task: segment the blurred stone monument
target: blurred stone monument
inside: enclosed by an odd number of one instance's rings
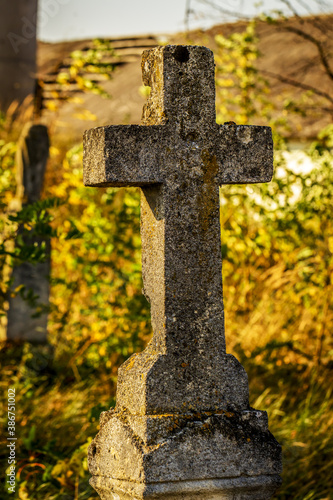
[[[0,109],[5,112],[14,100],[20,105],[28,96],[34,97],[36,88],[36,56],[37,42],[36,38],[37,14],[38,0],[33,0],[0,0],[1,13],[0,18],[0,72],[1,76],[0,85]]]
[[[27,262],[23,262],[15,266],[12,273],[13,283],[11,289],[15,290],[23,287],[26,294],[30,289],[32,294],[37,297],[37,305],[33,306],[19,294],[9,294],[9,309],[7,317],[7,340],[47,343],[47,310],[49,303],[50,246],[50,239],[35,234],[33,230],[27,235],[19,227],[17,236],[24,244],[37,246],[44,245],[47,257],[45,261],[34,264]],[[28,205],[39,200],[41,194],[49,151],[49,138],[46,126],[28,123],[23,130],[19,143],[16,157],[17,179],[17,210],[23,205]]]
[[[142,264],[144,292],[151,304],[153,339],[142,353],[133,355],[119,369],[116,409],[101,414],[99,432],[89,448],[89,469],[92,475],[91,483],[102,499],[189,499],[259,500],[270,499],[280,483],[281,448],[268,429],[267,413],[250,408],[247,375],[238,361],[226,352],[222,293],[219,186],[223,184],[269,182],[273,171],[273,147],[270,127],[217,125],[215,117],[215,89],[213,52],[203,46],[166,46],[143,52],[142,60],[143,82],[152,88],[140,126],[111,126],[92,129],[84,134],[84,181],[86,186],[140,186],[142,190],[141,210]]]

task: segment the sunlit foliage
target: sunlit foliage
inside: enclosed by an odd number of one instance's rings
[[[97,431],[99,413],[114,405],[117,368],[132,353],[143,349],[151,334],[148,305],[142,294],[139,219],[139,194],[137,190],[84,188],[82,182],[82,145],[71,147],[52,146],[44,203],[48,204],[46,229],[52,236],[51,302],[49,316],[49,346],[3,344],[0,353],[2,376],[0,380],[2,398],[6,397],[8,385],[17,388],[17,498],[33,500],[98,499],[89,484],[86,455],[88,444]],[[221,226],[227,346],[243,364],[249,375],[251,403],[253,407],[268,410],[271,430],[284,447],[284,485],[275,496],[275,500],[329,500],[333,487],[330,471],[333,467],[332,410],[332,341],[330,333],[333,329],[333,128],[329,126],[305,152],[314,162],[314,169],[308,174],[295,174],[287,165],[283,142],[276,141],[275,176],[270,184],[258,186],[226,186],[221,189]],[[257,56],[253,31],[249,31],[233,40],[229,49],[244,62],[240,69],[230,65],[228,76],[218,76],[224,101],[230,99],[230,109],[218,108],[222,118],[248,124],[267,104],[255,101],[266,83],[260,88],[251,67]],[[15,193],[15,142],[3,130],[0,142],[0,201],[2,210],[1,229],[10,228],[7,246],[15,235],[15,220],[10,220],[8,210]],[[1,274],[1,284],[4,304],[10,282]],[[28,229],[37,225],[33,209],[25,223]],[[7,255],[4,245],[0,257],[9,266],[14,255]],[[235,102],[232,88],[247,90]],[[227,77],[231,79],[230,94],[225,93]],[[0,457],[5,465],[5,450]],[[219,73],[223,63],[218,59]],[[2,422],[5,429],[6,419],[3,415]]]

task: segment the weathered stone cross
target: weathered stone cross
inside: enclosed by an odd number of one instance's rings
[[[223,184],[268,182],[271,178],[273,149],[270,128],[257,126],[217,125],[215,117],[215,86],[213,54],[208,48],[196,46],[165,46],[144,52],[142,62],[143,80],[152,90],[144,108],[141,126],[112,126],[92,129],[84,134],[84,183],[88,186],[140,186],[142,190],[141,210],[142,264],[144,292],[151,304],[151,314],[154,337],[144,352],[134,355],[119,369],[116,412],[102,417],[100,432],[90,447],[90,470],[94,477],[91,482],[103,499],[136,498],[154,498],[172,491],[175,495],[162,498],[195,498],[184,493],[198,487],[195,483],[175,487],[175,481],[206,480],[201,486],[204,495],[196,498],[245,498],[241,496],[209,496],[207,491],[224,491],[226,477],[255,475],[257,479],[248,481],[255,493],[245,497],[259,499],[269,498],[279,482],[280,453],[278,445],[267,429],[267,423],[262,413],[249,410],[247,375],[236,359],[225,352],[223,300],[222,293],[220,224],[219,219],[219,186]],[[262,435],[250,453],[249,425],[250,421],[255,433]],[[232,431],[226,429],[225,412],[237,412]],[[211,431],[204,439],[197,433],[204,429]],[[208,422],[207,412],[213,412],[215,420]],[[258,494],[258,485],[264,486],[266,494]],[[234,490],[245,488],[244,482],[233,486]],[[193,428],[191,416],[198,420]],[[181,421],[182,431],[177,432]],[[198,451],[195,444],[201,443]]]
[[[143,53],[142,67],[144,84],[151,86],[151,93],[143,113],[142,125],[112,126],[93,129],[85,133],[84,183],[89,186],[140,186],[142,191],[141,227],[144,292],[150,302],[154,339],[147,350],[122,367],[118,384],[118,405],[123,405],[135,413],[159,413],[184,410],[192,407],[198,410],[212,410],[239,401],[239,383],[233,397],[223,389],[226,366],[222,294],[220,225],[219,218],[219,188],[220,184],[268,182],[272,175],[272,141],[270,128],[255,126],[217,125],[215,117],[215,86],[213,53],[205,47],[168,46]],[[154,375],[150,370],[154,364]]]

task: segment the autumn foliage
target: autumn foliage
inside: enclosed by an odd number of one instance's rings
[[[3,344],[0,355],[2,368],[1,387],[4,400],[9,385],[17,388],[17,499],[98,499],[89,485],[86,456],[88,444],[97,431],[99,413],[114,405],[118,366],[132,353],[142,350],[151,337],[149,306],[141,292],[141,263],[139,189],[85,188],[82,182],[82,145],[71,147],[53,143],[44,197],[43,230],[52,236],[51,302],[49,312],[49,346]],[[333,423],[332,411],[333,249],[333,126],[324,130],[302,154],[301,161],[312,160],[313,170],[297,174],[288,163],[288,146],[276,133],[274,180],[270,184],[258,186],[227,186],[221,189],[221,230],[227,347],[243,364],[249,374],[251,406],[268,411],[271,431],[282,445],[284,461],[283,485],[274,498],[280,500],[327,500],[332,498],[333,439],[330,429]],[[220,46],[238,54],[243,73],[229,60],[229,75],[224,77],[217,73],[224,100],[228,89],[239,85],[245,93],[228,94],[231,119],[236,116],[243,123],[255,121],[256,115],[264,110],[269,120],[268,88],[266,82],[255,79],[255,40],[238,38],[232,41],[219,40]],[[36,258],[29,254],[18,254],[12,244],[18,222],[30,230],[39,222],[40,205],[14,219],[9,208],[15,192],[15,130],[3,120],[1,126],[0,153],[0,201],[3,212],[0,221],[3,236],[0,242],[0,257],[3,271],[16,260]],[[1,272],[1,309],[5,316],[7,293],[20,293],[11,289],[10,274]],[[217,54],[218,72],[222,66],[226,52]],[[228,110],[220,106],[217,115],[223,117]],[[248,32],[245,37],[255,37],[254,32]],[[255,102],[258,93],[265,98]],[[284,124],[278,122],[276,132]],[[5,414],[1,421],[6,428]]]

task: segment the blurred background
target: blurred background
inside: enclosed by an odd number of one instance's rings
[[[109,1],[63,0],[0,0],[0,205],[0,303],[2,424],[8,429],[7,388],[16,390],[16,494],[8,493],[5,483],[8,466],[6,445],[1,457],[4,498],[33,499],[98,499],[89,482],[86,457],[88,444],[98,431],[99,414],[115,405],[117,367],[132,354],[143,349],[152,336],[149,306],[141,291],[140,190],[82,187],[82,133],[88,128],[109,124],[139,124],[142,107],[150,91],[141,84],[141,51],[163,44],[199,44],[213,49],[216,65],[216,121],[272,126],[276,166],[273,181],[266,185],[224,186],[221,190],[221,230],[227,350],[237,356],[249,375],[251,406],[268,412],[270,429],[283,448],[283,485],[273,498],[281,500],[333,500],[332,378],[333,274],[333,5],[331,1],[278,0],[259,3],[230,0]]]

